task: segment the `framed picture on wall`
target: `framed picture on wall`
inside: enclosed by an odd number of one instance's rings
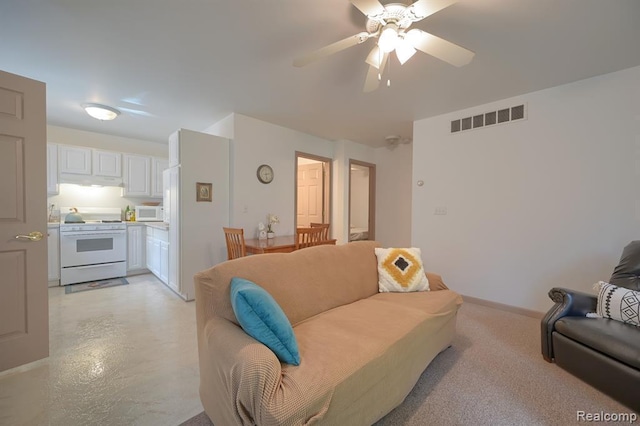
[[[212,183],[206,183],[196,182],[196,202],[212,202]]]

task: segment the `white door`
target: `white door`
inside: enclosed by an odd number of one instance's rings
[[[0,372],[15,367],[47,357],[49,353],[47,270],[47,169],[45,84],[37,81],[0,71],[0,327]]]
[[[323,185],[324,181],[323,170],[323,162],[317,162],[310,164],[304,164],[298,165],[298,174],[297,215],[297,227],[308,227],[312,223],[323,223],[323,213],[324,209],[323,200]]]

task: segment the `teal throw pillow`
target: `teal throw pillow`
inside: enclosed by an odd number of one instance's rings
[[[280,361],[294,365],[300,365],[300,357],[297,342],[290,322],[278,304],[268,292],[256,284],[245,279],[234,277],[231,281],[231,304],[238,321],[245,332],[271,349]]]

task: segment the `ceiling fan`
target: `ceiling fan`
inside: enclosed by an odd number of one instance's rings
[[[419,0],[410,5],[395,3],[383,5],[377,0],[349,0],[352,4],[367,16],[366,30],[357,34],[331,44],[294,60],[293,66],[300,67],[364,42],[371,38],[377,38],[378,42],[372,49],[365,60],[369,67],[363,91],[370,92],[378,88],[381,76],[387,63],[389,54],[395,51],[398,60],[402,65],[419,50],[457,67],[469,64],[475,53],[453,43],[416,28],[409,29],[412,24],[425,18],[457,2],[457,0]]]

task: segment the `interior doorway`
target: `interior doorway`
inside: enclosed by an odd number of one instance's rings
[[[330,223],[331,213],[331,172],[332,160],[328,158],[297,152],[296,153],[295,199],[295,213],[296,227],[309,227],[311,223]]]
[[[375,240],[375,185],[376,165],[351,159],[349,161],[350,178],[349,183],[349,242],[361,240]]]

